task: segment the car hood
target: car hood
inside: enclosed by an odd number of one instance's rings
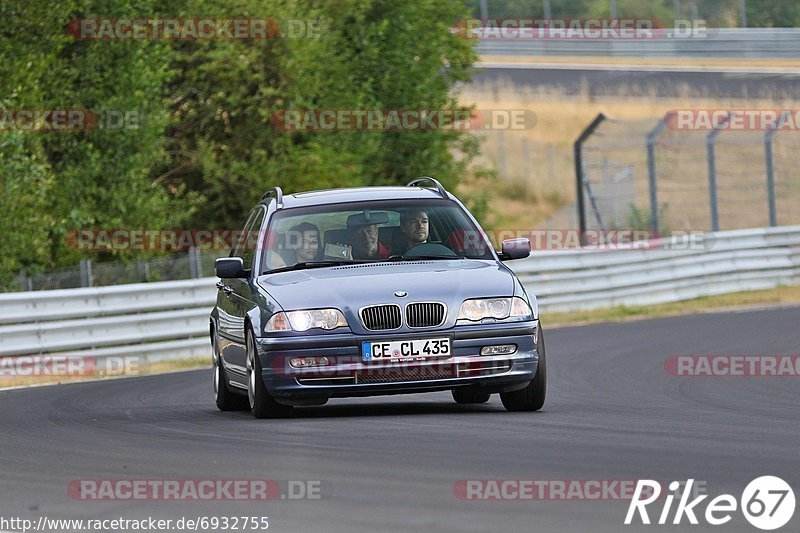
[[[512,296],[514,291],[514,278],[506,268],[494,261],[465,260],[439,260],[371,263],[319,268],[265,275],[258,277],[258,284],[275,299],[284,310],[307,309],[333,307],[340,309],[345,315],[354,332],[365,332],[361,327],[357,312],[361,307],[378,304],[395,303],[402,305],[412,302],[427,301],[445,302],[448,309],[448,316],[443,328],[454,325],[458,310],[464,299],[480,297]],[[407,297],[395,297],[394,291],[406,291]]]

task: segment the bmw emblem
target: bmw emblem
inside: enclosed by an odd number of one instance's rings
[[[405,297],[409,294],[405,291],[399,290],[394,292],[394,296],[398,297],[400,298]]]

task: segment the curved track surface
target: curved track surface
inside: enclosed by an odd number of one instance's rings
[[[673,354],[799,354],[800,307],[775,310],[713,314],[549,330],[547,336],[550,390],[546,408],[540,413],[506,413],[496,395],[486,405],[456,406],[448,393],[410,396],[332,400],[327,406],[298,409],[293,419],[256,421],[247,413],[219,413],[212,402],[210,370],[147,377],[0,392],[2,479],[0,486],[0,516],[31,518],[167,518],[206,516],[269,516],[272,531],[679,531],[756,531],[737,513],[731,523],[721,527],[623,526],[626,501],[463,501],[454,496],[454,483],[461,479],[624,480],[651,478],[666,481],[694,478],[705,481],[709,494],[740,493],[749,480],[768,474],[782,476],[800,493],[800,377],[723,378],[675,377],[664,371],[664,359]],[[68,496],[67,484],[74,479],[185,479],[234,479],[321,480],[325,497],[320,500],[249,502],[79,501]],[[800,509],[785,530],[800,530]]]
[[[578,68],[538,66],[534,68],[510,68],[496,67],[476,70],[473,77],[472,85],[491,84],[511,85],[517,89],[528,88],[534,90],[558,90],[568,95],[588,93],[592,97],[615,95],[653,97],[681,97],[766,98],[785,99],[797,94],[800,89],[800,72],[769,73],[733,71],[729,72],[677,71],[661,70],[657,67],[641,67],[636,70],[603,66],[592,70],[591,65],[582,65]]]

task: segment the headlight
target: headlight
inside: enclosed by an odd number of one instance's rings
[[[531,309],[532,311],[532,318],[538,320],[539,316],[538,301],[534,295],[530,300]]]
[[[265,327],[265,332],[288,331],[292,331],[303,332],[313,328],[318,328],[326,330],[331,330],[341,326],[349,326],[343,314],[337,309],[329,308],[327,309],[303,310],[276,313],[270,318]]]
[[[533,313],[530,307],[524,299],[517,297],[511,298],[498,298],[476,299],[465,300],[461,306],[458,316],[458,320],[463,320],[471,322],[477,322],[489,318],[497,320],[532,318]]]

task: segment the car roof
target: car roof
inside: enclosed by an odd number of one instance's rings
[[[442,199],[441,194],[435,189],[424,187],[410,186],[370,186],[366,187],[357,187],[307,191],[283,195],[283,208],[304,207],[331,204],[365,201],[408,199]],[[262,201],[268,204],[273,198],[268,197]],[[449,193],[447,199],[451,199]]]

